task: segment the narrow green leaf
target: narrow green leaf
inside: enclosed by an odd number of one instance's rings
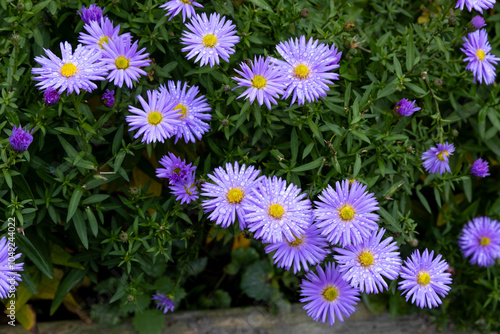
[[[251,2],[257,6],[263,9],[272,13],[273,12],[272,8],[268,5],[266,1],[262,0],[250,0],[250,2]]]
[[[431,209],[426,198],[425,197],[420,191],[418,188],[416,191],[417,195],[419,198],[422,204],[429,213],[432,213]]]
[[[291,160],[295,162],[297,159],[299,145],[297,133],[295,128],[293,128],[291,135],[290,147],[291,151],[292,158]]]
[[[77,210],[74,215],[73,217],[73,221],[76,229],[76,231],[83,245],[87,250],[88,248],[88,243],[87,228],[83,215],[80,210]]]
[[[295,168],[290,171],[295,172],[300,172],[310,170],[319,167],[322,163],[324,159],[324,157],[322,156],[317,159],[313,161],[303,165]]]
[[[401,65],[399,61],[395,55],[394,54],[393,59],[394,67],[396,72],[396,76],[397,74],[398,78],[401,78],[403,75]]]
[[[43,253],[39,252],[39,251],[31,242],[28,238],[21,234],[16,234],[16,243],[19,247],[19,252],[26,255],[44,275],[52,279],[53,272],[53,268],[49,258],[46,258]]]
[[[85,270],[76,269],[72,269],[62,280],[59,285],[55,293],[50,309],[50,315],[53,315],[62,302],[65,297],[74,286],[80,282],[83,278],[86,272]]]
[[[90,196],[82,201],[81,203],[82,205],[86,205],[96,203],[101,202],[109,198],[109,195],[105,194],[96,194],[91,196]]]
[[[74,189],[69,204],[67,217],[66,221],[70,221],[76,211],[81,199],[84,190],[80,187]]]
[[[392,226],[396,229],[397,232],[402,232],[403,230],[396,219],[387,211],[383,208],[380,208],[378,212],[382,217],[384,219]]]
[[[406,58],[406,66],[408,72],[412,69],[414,61],[414,46],[413,29],[409,29],[409,34],[407,38]]]
[[[352,177],[355,178],[358,174],[361,168],[361,159],[359,154],[356,155],[355,163],[353,169],[353,173]]]
[[[8,169],[4,169],[3,172],[4,177],[6,182],[10,189],[12,189],[13,184],[12,183],[12,178],[9,170]]]
[[[95,216],[90,207],[87,207],[85,211],[86,211],[87,216],[89,223],[89,225],[94,236],[97,236],[98,232],[98,223]]]
[[[112,147],[112,154],[115,155],[118,151],[122,142],[124,129],[124,124],[121,124],[119,128],[117,130],[115,136],[113,140]]]
[[[468,201],[471,202],[472,200],[472,183],[470,177],[467,177],[463,179],[463,185],[465,194]]]

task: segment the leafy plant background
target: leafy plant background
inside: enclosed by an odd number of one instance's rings
[[[36,326],[32,304],[40,300],[50,300],[50,309],[37,309],[38,317],[61,312],[61,304],[84,318],[111,325],[134,315],[134,324],[142,333],[156,333],[165,321],[150,299],[155,292],[174,293],[177,309],[196,309],[265,304],[278,313],[299,299],[298,284],[303,273],[296,275],[275,267],[270,256],[264,253],[262,244],[237,228],[219,229],[206,219],[199,202],[181,206],[167,190],[167,183],[154,175],[158,160],[169,151],[195,164],[200,181],[216,167],[232,161],[258,166],[266,176],[277,175],[301,187],[312,201],[326,185],[350,177],[366,184],[380,202],[380,223],[399,243],[403,259],[415,249],[430,248],[443,255],[453,269],[453,287],[440,308],[423,311],[444,327],[452,320],[458,327],[484,331],[500,329],[498,265],[487,269],[471,266],[458,250],[457,237],[466,222],[480,214],[500,218],[498,167],[500,140],[499,86],[474,84],[459,49],[473,14],[454,10],[455,1],[405,1],[383,0],[341,1],[235,0],[203,2],[205,12],[218,12],[235,22],[241,40],[230,62],[214,67],[201,67],[185,59],[180,39],[184,26],[179,16],[168,21],[159,1],[101,1],[96,4],[106,8],[106,15],[145,46],[153,62],[134,89],[118,88],[104,81],[93,93],[65,96],[53,107],[44,106],[42,94],[36,89],[29,72],[46,47],[58,54],[60,41],[69,41],[75,48],[83,23],[75,11],[88,1],[0,1],[0,91],[1,166],[0,185],[0,215],[5,221],[0,229],[5,231],[9,217],[15,217],[19,228],[15,238],[25,264],[17,300],[18,319],[27,329]],[[242,91],[231,78],[241,62],[259,55],[277,56],[275,44],[302,35],[337,45],[342,53],[339,79],[322,101],[299,107],[283,100],[271,110],[237,98]],[[198,86],[212,107],[211,129],[197,144],[172,143],[145,145],[133,139],[125,121],[129,105],[139,105],[136,96],[169,80],[182,80]],[[440,141],[453,142],[458,149],[451,158],[452,174],[428,175],[422,170],[420,154]],[[392,281],[389,292],[361,298],[374,313],[388,309],[394,316],[419,310],[403,300]],[[25,154],[14,158],[8,140],[13,125],[34,127],[34,141]],[[493,54],[500,55],[500,16],[494,9],[484,13]],[[402,98],[415,99],[422,110],[411,117],[399,117],[391,109]],[[479,157],[489,161],[491,176],[483,180],[469,176],[470,164]],[[109,110],[99,100],[106,88],[116,90],[116,105]]]

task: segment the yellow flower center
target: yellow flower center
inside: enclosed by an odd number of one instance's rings
[[[192,183],[189,187],[185,186],[184,187],[185,190],[187,194],[191,196],[196,189],[196,187],[194,183]],[[190,190],[193,188],[194,188],[194,190]]]
[[[267,82],[265,78],[263,76],[257,75],[251,80],[252,82],[252,86],[258,89],[261,89],[265,87]]]
[[[490,243],[490,238],[484,237],[482,237],[480,241],[480,245],[484,247],[485,246],[489,245]]]
[[[103,43],[109,44],[107,43],[109,43],[109,39],[111,39],[107,36],[102,36],[99,41],[98,44],[102,50],[103,48],[104,50]]]
[[[373,256],[369,251],[365,251],[359,254],[357,259],[361,266],[365,268],[369,267],[373,264],[374,260]]]
[[[338,290],[336,287],[329,285],[324,288],[321,294],[324,299],[329,302],[331,302],[335,301],[338,297]]]
[[[179,103],[175,106],[174,110],[181,110],[177,113],[181,113],[182,114],[180,118],[178,119],[184,119],[186,117],[188,109],[187,108],[185,105]]]
[[[189,0],[180,0],[182,3],[187,4],[191,4],[191,1]]]
[[[306,79],[309,73],[309,70],[307,66],[303,64],[302,64],[295,67],[294,72],[294,76],[300,79]]]
[[[218,41],[216,36],[212,34],[208,34],[204,36],[202,42],[203,40],[203,44],[206,48],[207,47],[213,48],[216,45],[217,41]]]
[[[129,59],[125,58],[124,56],[120,56],[115,60],[115,64],[118,69],[125,69],[129,68]]]
[[[448,158],[449,156],[449,155],[448,151],[441,151],[437,156],[439,160],[444,161],[445,161],[444,156],[445,153]]]
[[[241,189],[237,188],[233,188],[228,191],[227,196],[229,203],[234,204],[240,204],[242,200],[244,197],[244,193]]]
[[[273,204],[268,207],[268,214],[275,219],[281,219],[284,213],[284,208],[279,204]]]
[[[162,122],[163,118],[163,117],[161,113],[157,111],[153,111],[148,114],[148,123],[151,125],[156,126]]]
[[[304,235],[301,235],[300,238],[299,238],[294,235],[295,239],[294,241],[290,242],[288,242],[289,246],[293,247],[297,247],[301,246],[304,242]]]
[[[483,50],[479,49],[478,49],[476,53],[476,55],[478,58],[478,60],[482,61],[485,57],[485,52]]]
[[[181,171],[181,168],[177,167],[173,170],[172,174],[178,174],[178,176]]]
[[[350,205],[346,204],[342,206],[338,211],[340,218],[344,221],[350,221],[354,218],[355,212],[354,208]]]
[[[63,65],[60,71],[61,71],[61,75],[67,78],[72,77],[78,72],[78,70],[76,66],[72,63],[67,63]]]
[[[421,285],[422,286],[428,285],[430,282],[430,276],[427,272],[423,271],[420,271],[417,277],[417,283]]]

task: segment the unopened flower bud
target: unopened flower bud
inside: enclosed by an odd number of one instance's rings
[[[309,10],[306,8],[305,8],[301,10],[300,14],[303,18],[307,18],[309,15]]]

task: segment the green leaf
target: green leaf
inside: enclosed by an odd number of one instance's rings
[[[417,195],[420,200],[422,204],[429,213],[433,213],[432,212],[427,200],[420,191],[418,188],[416,191]]]
[[[394,67],[396,72],[396,76],[397,74],[398,78],[401,78],[403,75],[401,65],[399,61],[395,55],[394,54],[393,59]]]
[[[463,180],[463,185],[465,194],[468,201],[471,202],[472,200],[472,183],[470,177],[465,177]]]
[[[300,172],[310,170],[316,168],[320,166],[324,160],[324,157],[322,156],[317,159],[313,161],[298,167],[292,169],[291,171],[294,172]]]
[[[81,187],[77,187],[79,188],[74,189],[69,204],[67,217],[66,221],[70,221],[73,216],[75,213],[79,204],[84,191]]]
[[[62,302],[65,297],[73,287],[75,287],[83,278],[87,270],[72,269],[62,280],[59,285],[55,293],[50,309],[50,315],[53,315]]]
[[[87,207],[85,211],[86,211],[88,220],[89,221],[89,225],[94,236],[97,236],[98,232],[98,224],[95,216],[90,207]]]
[[[81,203],[82,205],[86,205],[95,203],[102,202],[108,198],[109,198],[109,195],[105,194],[97,194],[90,196],[82,201]]]
[[[112,147],[112,154],[115,155],[118,151],[122,142],[124,129],[124,124],[121,124],[119,128],[117,130],[115,136],[113,140]]]
[[[291,135],[290,147],[291,151],[292,158],[291,160],[295,162],[297,159],[297,157],[299,145],[297,133],[295,128],[293,128]]]
[[[156,309],[151,309],[145,311],[141,313],[136,313],[133,320],[133,325],[135,329],[140,334],[160,334],[162,330],[165,325],[165,316],[160,310]]]
[[[4,177],[6,182],[10,189],[12,189],[13,184],[12,183],[12,178],[9,170],[8,169],[4,169],[3,172]]]
[[[62,146],[69,158],[73,159],[77,156],[77,152],[73,146],[66,141],[63,137],[59,136],[57,136]]]
[[[257,6],[263,9],[272,13],[273,11],[271,7],[265,2],[267,1],[261,0],[250,0],[250,2],[251,2]]]
[[[48,258],[34,246],[28,238],[21,234],[16,234],[16,243],[19,247],[19,251],[23,254],[27,256],[43,274],[51,279],[53,278],[53,268],[49,258]]]
[[[402,232],[403,230],[396,219],[383,208],[380,208],[378,212],[382,217],[385,220],[392,226],[396,229],[396,232]]]
[[[360,170],[361,166],[361,159],[359,154],[356,154],[355,165],[354,163],[353,172],[352,178],[355,178],[358,174]]]
[[[87,250],[88,248],[88,243],[87,228],[83,215],[80,210],[77,210],[74,215],[73,220],[77,233],[83,245]]]
[[[407,38],[406,57],[406,65],[407,71],[411,71],[414,61],[414,45],[413,30],[409,28],[409,34]]]
[[[270,280],[269,280],[272,268],[268,260],[261,260],[247,267],[242,277],[241,284],[240,286],[244,293],[248,295],[248,296],[257,300],[266,300],[270,299],[273,291]]]
[[[425,90],[418,86],[414,84],[409,83],[405,83],[405,86],[409,88],[418,95],[422,97],[423,96],[427,94],[427,92]]]

